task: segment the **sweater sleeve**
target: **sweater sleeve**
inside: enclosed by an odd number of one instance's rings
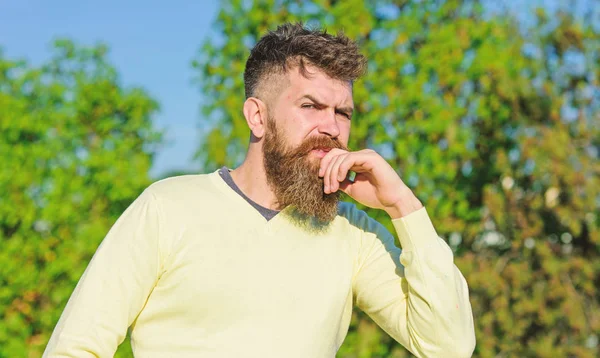
[[[66,306],[56,326],[44,353],[43,357],[112,357],[118,346],[124,339],[128,328],[140,312],[157,281],[161,270],[159,243],[160,218],[154,196],[147,188],[127,209],[115,223],[98,248],[79,281]]]
[[[376,323],[396,340],[418,357],[470,357],[475,347],[475,337],[472,313],[466,280],[454,264],[452,250],[437,234],[425,209],[425,207],[407,216],[392,221],[398,235],[402,251],[395,246],[393,236],[379,224],[371,224],[372,230],[365,231],[363,235],[358,267],[354,280],[354,289],[357,306],[370,316]]]

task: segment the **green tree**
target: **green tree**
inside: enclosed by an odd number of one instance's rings
[[[157,103],[139,88],[126,88],[121,84],[116,70],[106,60],[106,46],[79,47],[66,39],[55,42],[53,57],[44,65],[36,68],[22,61],[8,60],[0,51],[0,157],[4,160],[0,170],[0,304],[0,357],[39,357],[75,285],[103,237],[120,214],[150,182],[148,174],[154,152],[161,136],[151,125],[151,118],[158,108]]]
[[[224,165],[235,166],[243,159],[249,135],[241,110],[244,98],[242,73],[249,50],[261,35],[284,21],[298,21],[326,27],[332,32],[342,30],[357,41],[369,59],[369,74],[353,86],[357,115],[353,123],[350,148],[375,148],[393,165],[426,205],[440,235],[448,239],[456,254],[456,260],[470,285],[478,343],[475,356],[595,357],[599,353],[600,309],[600,236],[598,210],[600,203],[600,169],[598,158],[600,142],[599,35],[596,25],[586,18],[576,20],[572,13],[547,15],[541,10],[531,16],[535,24],[524,28],[508,14],[487,15],[480,1],[347,1],[225,0],[215,25],[216,35],[203,44],[195,63],[202,92],[219,94],[209,99],[203,109],[202,126],[206,128],[197,156],[205,171]],[[355,311],[349,333],[338,355],[342,357],[405,357],[410,355],[361,313]],[[373,217],[387,223],[384,213],[368,210]]]

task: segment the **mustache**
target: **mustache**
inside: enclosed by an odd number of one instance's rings
[[[309,138],[302,142],[299,146],[295,148],[291,151],[290,155],[294,157],[300,157],[307,156],[312,150],[319,149],[336,149],[349,150],[345,145],[341,143],[336,139],[331,138],[327,136],[314,136]]]

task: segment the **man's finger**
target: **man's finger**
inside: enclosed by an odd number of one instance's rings
[[[340,182],[344,181],[344,180],[348,179],[348,173],[353,166],[355,161],[345,160],[341,162],[338,170],[337,181]]]
[[[326,194],[330,193],[331,185],[330,180],[331,170],[332,168],[331,163],[336,156],[335,155],[331,155],[328,159],[326,163],[325,171],[323,176],[324,182],[324,193],[327,193]],[[332,154],[331,152],[326,155],[328,155]],[[322,163],[321,166],[325,165]],[[322,161],[325,159],[325,156]]]
[[[343,153],[348,153],[348,151],[336,148],[333,148],[321,159],[320,164],[319,176],[324,178],[325,172],[326,170],[330,161],[335,157]]]
[[[331,161],[330,165],[331,169],[329,181],[330,185],[330,192],[334,192],[338,190],[339,186],[338,174],[340,165],[347,158],[353,155],[350,153],[345,153],[338,155],[335,159]]]

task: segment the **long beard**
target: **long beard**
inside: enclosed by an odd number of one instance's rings
[[[337,141],[326,136],[312,137],[306,140],[294,149],[289,147],[278,130],[272,117],[268,117],[266,134],[263,147],[264,157],[264,165],[268,184],[274,192],[279,209],[289,206],[293,206],[292,215],[297,221],[307,224],[314,228],[327,226],[336,216],[340,192],[325,194],[323,179],[318,176],[320,160],[309,157],[311,150],[319,148],[337,148],[346,149],[344,145]]]

